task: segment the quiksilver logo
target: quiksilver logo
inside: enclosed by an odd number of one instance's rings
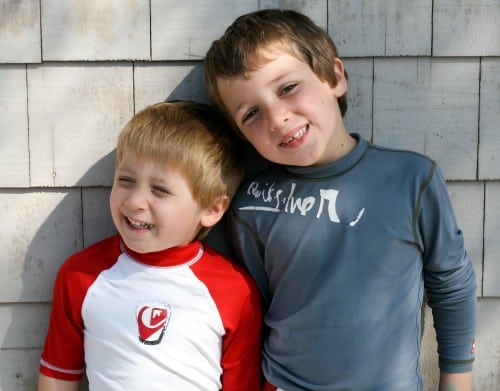
[[[139,306],[136,313],[138,325],[139,336],[139,340],[146,345],[155,345],[161,342],[171,316],[170,306],[159,303],[147,303]]]

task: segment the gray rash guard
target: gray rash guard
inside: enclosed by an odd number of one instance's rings
[[[267,381],[285,390],[357,390],[423,390],[419,364],[421,325],[421,308],[425,289],[433,313],[437,336],[441,370],[445,372],[465,372],[472,369],[476,319],[476,290],[474,269],[464,248],[462,232],[458,228],[443,176],[434,162],[420,154],[375,146],[354,134],[358,141],[356,148],[339,161],[320,167],[294,167],[274,166],[243,184],[233,204],[229,218],[236,254],[257,281],[266,305],[265,321],[268,332],[264,343],[263,366]]]

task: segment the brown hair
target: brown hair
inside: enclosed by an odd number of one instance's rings
[[[172,101],[151,105],[138,112],[126,125],[118,137],[116,160],[117,166],[121,161],[125,150],[136,158],[148,157],[162,164],[179,168],[189,185],[195,200],[203,207],[207,207],[219,197],[225,195],[231,200],[244,176],[244,164],[241,140],[228,130],[228,125],[224,118],[213,108],[201,103],[186,101]]]
[[[213,42],[206,55],[204,63],[205,71],[205,80],[209,97],[214,103],[226,116],[230,118],[229,114],[221,99],[217,84],[217,78],[233,77],[245,75],[249,72],[255,70],[259,63],[258,51],[262,48],[276,45],[302,61],[306,62],[312,70],[321,80],[326,81],[333,87],[337,84],[334,68],[334,61],[338,56],[336,46],[328,34],[305,15],[291,10],[265,9],[240,16],[231,24],[220,38]],[[346,94],[337,99],[343,116],[347,109]]]

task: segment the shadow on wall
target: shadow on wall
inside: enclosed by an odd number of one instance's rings
[[[9,358],[8,362],[3,360],[0,372],[0,390],[5,391],[12,390],[27,391],[36,389],[40,356],[48,324],[53,282],[60,265],[67,257],[85,246],[112,234],[114,231],[107,205],[107,196],[110,187],[81,188],[81,183],[88,183],[91,179],[105,175],[111,179],[114,156],[114,150],[96,162],[80,179],[72,189],[52,188],[21,190],[17,192],[21,200],[25,198],[41,198],[46,205],[38,205],[38,213],[42,210],[47,210],[46,217],[40,222],[30,222],[28,213],[23,216],[25,226],[36,225],[32,233],[27,234],[30,240],[23,252],[24,257],[23,264],[19,265],[22,284],[18,296],[13,301],[10,319],[1,347],[4,357]],[[88,208],[97,208],[99,212],[86,215]],[[9,259],[9,263],[17,263],[18,259]]]
[[[25,213],[18,224],[35,227],[31,233],[26,234],[26,242],[22,243],[14,256],[9,255],[8,264],[16,264],[18,259],[25,258],[19,265],[19,278],[14,280],[22,280],[21,287],[16,289],[17,295],[11,299],[12,307],[4,338],[1,345],[2,363],[0,370],[0,391],[32,391],[36,388],[40,355],[48,325],[54,279],[61,264],[68,256],[100,240],[116,233],[109,210],[108,201],[114,167],[115,151],[112,151],[93,164],[72,188],[53,188],[17,190],[9,192],[22,199],[31,198],[39,200],[40,209],[35,207],[36,213]],[[191,72],[201,71],[195,67],[164,100],[181,99],[194,100],[206,102],[203,86],[193,87]],[[212,231],[206,240],[211,245],[227,255],[231,255],[231,250],[226,238],[223,219]],[[249,174],[254,173],[270,164],[257,155],[249,145],[246,160]],[[109,186],[86,187],[95,179],[104,177]],[[46,217],[38,223],[30,219],[45,208],[47,212]],[[87,390],[88,386],[85,380],[81,386],[81,390]],[[45,202],[45,198],[52,200],[52,204]]]

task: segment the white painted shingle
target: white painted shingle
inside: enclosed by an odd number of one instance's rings
[[[23,304],[9,304],[0,306],[0,340],[3,341],[2,348],[6,349],[33,348],[41,348],[43,345],[48,325],[50,310],[50,305],[46,303],[27,303]]]
[[[485,207],[484,250],[484,296],[491,296],[500,297],[500,208],[500,182],[486,182]]]
[[[112,220],[109,204],[110,188],[83,188],[82,193],[83,223],[83,228],[84,248],[117,233]]]
[[[39,349],[0,349],[0,361],[3,365],[0,365],[0,391],[28,391],[37,390],[38,372],[41,350]]]
[[[0,187],[29,187],[29,182],[28,127],[27,106],[26,69],[24,65],[0,65],[0,183]]]
[[[399,59],[375,59],[375,68],[373,132],[374,143],[383,145],[408,149],[425,154],[436,160],[441,167],[447,179],[476,179],[478,131],[479,77],[479,61],[475,59],[404,58]]]
[[[41,61],[40,11],[40,2],[37,0],[20,0],[14,1],[2,0],[0,3],[0,63],[37,63]]]
[[[325,30],[327,30],[328,18],[328,8],[326,0],[310,0],[306,1],[300,0],[259,0],[259,9],[275,8],[286,9],[291,9],[306,15],[316,24]]]
[[[119,0],[67,0],[63,1],[55,0],[46,0],[41,2],[42,6],[42,31],[43,57],[44,61],[89,60],[150,60],[150,23],[149,4],[148,0],[123,1]]]
[[[148,105],[155,103],[173,99],[185,99],[208,103],[208,98],[204,87],[202,62],[170,62],[168,63],[157,63],[152,65],[147,63],[140,63],[135,66],[134,78],[135,104],[136,112]]]
[[[431,8],[432,0],[421,0],[417,1],[411,0],[392,1],[378,0],[361,0],[357,1],[345,0],[329,0],[328,5],[328,30],[337,47],[341,56],[347,57],[386,56],[406,56],[431,55],[431,35],[432,29],[431,18],[432,12]]]
[[[478,301],[477,320],[477,339],[476,337],[477,349],[476,358],[474,366],[474,373],[473,378],[474,386],[473,390],[482,391],[493,391],[500,390],[499,361],[500,363],[500,342],[499,338],[500,334],[500,309],[499,300],[495,300],[484,299]]]
[[[500,48],[500,0],[490,0],[461,1],[454,0],[434,0],[433,23],[433,56],[498,56]]]
[[[133,78],[131,65],[118,63],[88,64],[55,64],[28,67],[30,138],[31,184],[37,186],[110,185],[112,181],[113,167],[113,159],[106,156],[115,148],[117,135],[133,113]]]
[[[212,41],[220,37],[237,16],[258,9],[258,0],[241,0],[237,1],[227,0],[194,0],[187,3],[176,0],[151,0],[151,20],[152,60],[202,60]]]
[[[477,291],[477,295],[480,296],[482,291],[483,261],[483,255],[482,240],[483,236],[484,196],[484,186],[482,182],[452,182],[447,184],[449,192],[454,208],[459,229],[463,232],[465,247],[473,263],[476,274]]]
[[[14,302],[47,301],[51,300],[53,283],[56,272],[64,259],[71,254],[82,248],[82,226],[80,189],[75,188],[65,191],[47,190],[39,191],[1,190],[0,195],[0,216],[2,216],[2,225],[0,231],[0,302]]]
[[[500,58],[482,58],[481,63],[480,114],[480,126],[479,130],[480,134],[479,143],[479,179],[500,179]]]
[[[420,358],[420,362],[423,378],[425,390],[438,390],[439,386],[439,374],[436,370],[439,364],[437,351],[437,347],[435,330],[433,326],[433,319],[432,312],[429,306],[425,304],[424,308],[425,312],[424,317],[424,328],[422,338]]]
[[[372,128],[373,72],[373,59],[344,59],[344,66],[348,75],[347,107],[347,111],[344,118],[348,131],[352,133],[358,133],[370,141],[372,140]]]

